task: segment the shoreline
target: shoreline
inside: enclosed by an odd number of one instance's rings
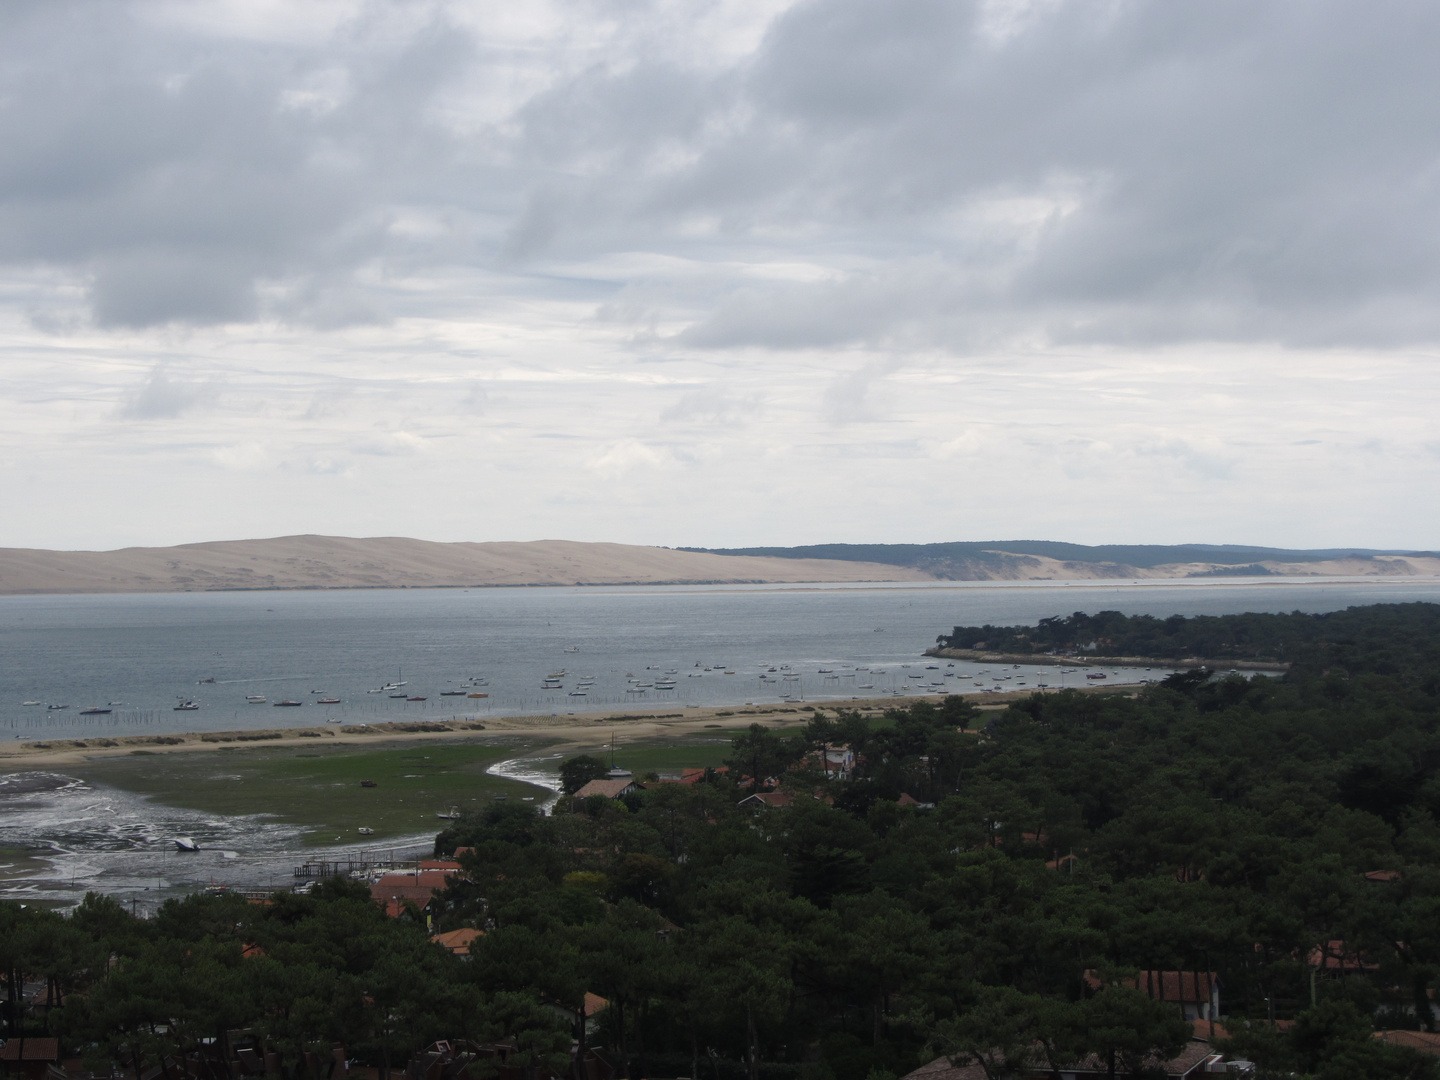
[[[1406,586],[1440,583],[1440,574],[1275,574],[1263,576],[1165,576],[1023,577],[945,578],[905,573],[912,568],[896,566],[897,574],[844,577],[738,577],[602,580],[429,583],[422,584],[384,583],[183,586],[171,588],[18,588],[0,583],[0,598],[117,597],[294,593],[474,591],[508,590],[688,588],[722,590],[763,588],[768,591],[849,590],[1064,588],[1094,589],[1213,588],[1222,587],[1273,588],[1347,585]]]
[[[0,771],[25,771],[28,766],[53,766],[141,754],[216,752],[239,748],[360,746],[409,741],[486,741],[509,737],[542,737],[562,743],[591,740],[598,731],[623,730],[628,737],[650,737],[740,727],[759,722],[782,726],[804,722],[816,713],[845,709],[873,715],[917,701],[935,702],[950,696],[963,697],[990,711],[1036,694],[1061,692],[1055,688],[952,694],[914,694],[901,697],[857,698],[800,704],[686,707],[674,712],[625,714],[602,710],[562,715],[544,714],[492,718],[480,723],[470,720],[391,722],[368,725],[338,725],[334,728],[299,727],[86,739],[60,739],[0,746]],[[1138,694],[1144,687],[1138,683],[1068,688],[1075,692],[1093,694]]]
[[[1233,670],[1287,672],[1291,666],[1289,662],[1254,660],[1191,658],[1175,659],[1146,657],[1072,656],[1053,654],[1015,654],[993,653],[981,650],[949,648],[936,646],[925,650],[924,655],[930,657],[965,660],[972,662],[1077,667],[1160,667],[1172,669],[1193,669],[1205,667],[1217,670]]]

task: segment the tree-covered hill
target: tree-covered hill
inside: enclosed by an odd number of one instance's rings
[[[1250,613],[1233,615],[1159,618],[1108,611],[1042,619],[1036,626],[960,626],[936,638],[939,647],[1016,654],[1052,654],[1081,656],[1270,661],[1307,665],[1314,669],[1357,666],[1370,671],[1399,672],[1402,668],[1415,677],[1440,665],[1440,604],[1415,603],[1355,607],[1331,613]]]
[[[1255,564],[1267,561],[1310,563],[1341,559],[1367,559],[1381,555],[1432,555],[1432,552],[1351,548],[1313,549],[1288,549],[1238,545],[1084,545],[1053,541],[1006,540],[915,544],[824,544],[787,547],[703,548],[681,549],[719,554],[873,562],[917,568],[941,577],[965,577],[967,568],[988,567],[1002,571],[1016,557],[1035,556],[1083,564],[1111,564],[1118,567],[1146,569],[1169,564],[1213,563],[1261,574],[1269,572]]]

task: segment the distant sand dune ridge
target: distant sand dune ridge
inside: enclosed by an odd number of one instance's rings
[[[0,548],[0,594],[104,593],[308,589],[473,587],[527,585],[911,581],[932,580],[921,571],[884,564],[704,554],[644,546],[550,540],[529,542],[441,543],[398,537],[358,538],[303,535],[268,539],[209,542],[161,548],[131,548],[101,552]]]
[[[996,551],[986,553],[999,558],[973,559],[924,569],[880,563],[764,555],[732,555],[645,546],[549,540],[528,542],[442,543],[399,537],[354,538],[301,535],[278,538],[211,542],[160,548],[129,548],[103,552],[0,548],[0,594],[130,593],[145,592],[653,584],[920,582],[940,579],[990,581],[1185,579],[1237,572],[1219,563],[1177,563],[1139,567],[1110,562],[1061,561],[1053,558]],[[1399,577],[1440,576],[1440,558],[1425,555],[1379,556],[1306,562],[1265,561],[1245,564],[1231,580],[1263,580],[1263,575]]]

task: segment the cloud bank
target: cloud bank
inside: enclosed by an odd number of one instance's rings
[[[534,4],[341,0],[314,3],[36,0],[0,10],[0,417],[11,495],[120,490],[109,531],[86,525],[73,542],[161,542],[250,533],[225,500],[267,490],[271,530],[406,531],[441,539],[565,536],[701,544],[967,538],[990,530],[1070,539],[1434,544],[1437,521],[1383,503],[1390,489],[1433,483],[1437,455],[1425,421],[1440,323],[1440,81],[1428,45],[1440,36],[1440,9],[1419,2],[1285,4],[1247,0],[840,0]],[[999,469],[1048,503],[1004,492],[987,510],[942,498],[905,523],[892,493],[915,474]],[[366,492],[452,492],[472,480],[511,507],[505,520],[453,505],[408,531],[385,522]],[[253,480],[203,499],[183,537],[144,517],[159,460],[178,485],[201,485],[208,469]],[[1116,519],[1056,489],[1070,483],[1139,502],[1134,520]],[[808,492],[784,506],[756,494],[754,475],[800,477]],[[66,527],[17,524],[0,543],[66,543]],[[1364,532],[1330,513],[1335,501],[1368,506]],[[711,493],[653,498],[656,485]]]

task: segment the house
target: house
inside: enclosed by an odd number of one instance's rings
[[[50,1068],[59,1069],[59,1047],[57,1038],[13,1037],[0,1048],[0,1068],[9,1077],[21,1076],[28,1080],[44,1080]]]
[[[1244,1076],[1247,1063],[1234,1062],[1241,1068],[1227,1070],[1223,1055],[1216,1053],[1204,1040],[1191,1040],[1176,1057],[1166,1061],[1148,1061],[1146,1075],[1164,1076],[1168,1080],[1197,1079],[1218,1072],[1231,1076]],[[1051,1070],[1040,1057],[1033,1065],[1014,1074],[1016,1080],[1048,1080],[1057,1074],[1063,1080],[1088,1080],[1109,1075],[1108,1063],[1094,1054],[1083,1059],[1063,1064],[1056,1070]],[[906,1075],[902,1080],[987,1080],[987,1074],[983,1066],[977,1063],[955,1066],[946,1057],[942,1057]]]
[[[458,862],[451,860],[436,859],[434,860],[422,860],[418,863],[418,867],[421,871],[438,870],[454,874],[459,872],[463,869]]]
[[[590,780],[574,794],[575,799],[584,799],[594,796],[601,796],[611,799],[618,799],[636,790],[639,786],[631,777]]]
[[[407,901],[423,910],[433,901],[435,891],[445,889],[452,874],[442,870],[417,870],[413,872],[386,874],[370,885],[371,898],[384,907],[387,915],[397,917],[403,912]]]
[[[583,1000],[583,1016],[585,1024],[585,1033],[587,1038],[599,1030],[599,1014],[609,1007],[609,1000],[593,993],[585,992]],[[578,1036],[578,1027],[581,1017],[575,1010],[552,1002],[547,1006],[554,1012],[563,1017],[570,1023],[573,1035]]]
[[[1360,952],[1342,940],[1330,940],[1311,949],[1306,960],[1309,966],[1319,968],[1321,974],[1339,976],[1348,973],[1358,974],[1378,971],[1380,965],[1370,956]]]
[[[1395,1045],[1407,1046],[1431,1055],[1440,1056],[1440,1034],[1430,1032],[1403,1030],[1385,1030],[1374,1033],[1374,1038]]]
[[[739,801],[737,805],[744,808],[767,807],[780,808],[792,805],[793,797],[789,792],[778,791],[765,793],[755,793]]]
[[[454,955],[462,957],[469,957],[471,944],[477,938],[483,935],[483,931],[472,928],[463,928],[457,930],[435,935],[430,938],[431,942],[441,945]]]
[[[1135,978],[1123,980],[1123,985],[1136,989],[1157,1000],[1173,1002],[1181,1006],[1183,1018],[1190,1021],[1218,1018],[1220,1014],[1220,982],[1216,972],[1141,970]],[[1092,971],[1085,974],[1086,984],[1092,989],[1098,990],[1102,984]]]

